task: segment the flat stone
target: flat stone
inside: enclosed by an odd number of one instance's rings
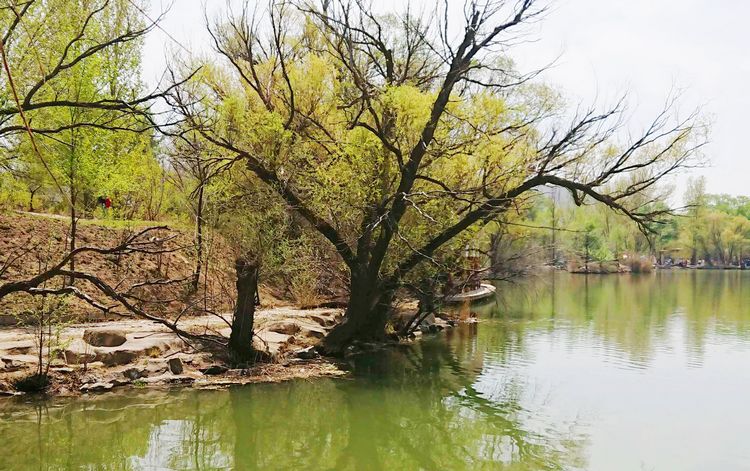
[[[165,374],[148,378],[143,380],[144,383],[149,384],[189,384],[195,382],[196,379],[190,376],[184,375],[174,375],[165,373]]]
[[[314,359],[320,356],[313,346],[308,347],[300,349],[293,352],[293,356],[300,359]]]
[[[83,339],[90,345],[98,347],[117,347],[122,345],[128,340],[122,331],[118,330],[102,328],[97,328],[95,329],[86,329],[83,335]]]
[[[293,335],[300,332],[301,328],[299,324],[289,321],[275,322],[270,324],[266,326],[266,330],[280,334]]]
[[[8,348],[4,348],[5,353],[12,355],[26,355],[30,354],[34,347],[33,342],[24,342],[18,344],[15,346]]]
[[[81,383],[85,385],[88,385],[93,384],[98,382],[97,378],[91,375],[86,375],[81,379]]]
[[[309,318],[323,327],[328,328],[332,327],[336,324],[336,320],[332,318],[327,318],[322,316],[314,315],[313,315],[309,317]]]
[[[0,359],[0,371],[7,373],[18,371],[24,367],[22,363],[11,358],[4,357]]]
[[[127,350],[113,350],[115,351],[97,352],[96,359],[97,361],[101,361],[105,366],[112,366],[125,365],[133,362],[138,356],[136,352]]]
[[[100,347],[95,349],[96,356],[96,360],[102,362],[107,366],[127,365],[134,362],[140,358],[157,358],[162,356],[166,352],[180,344],[180,340],[171,334],[164,333],[152,335],[142,338],[131,338],[124,346],[118,347]],[[164,360],[160,360],[161,365],[164,365]]]
[[[51,368],[54,371],[58,373],[65,374],[70,374],[76,371],[72,368],[63,366],[52,365]]]
[[[102,392],[111,390],[115,386],[111,383],[104,383],[99,382],[95,383],[89,384],[84,384],[80,389],[81,392]]]
[[[16,392],[13,388],[11,384],[5,381],[0,381],[0,396],[12,396],[16,394]]]
[[[431,314],[427,315],[420,323],[420,327],[429,327],[435,325],[436,321],[436,319],[435,315],[431,313]]]
[[[130,368],[123,371],[122,373],[124,377],[132,381],[134,381],[147,376],[145,371],[137,368]]]
[[[204,375],[219,375],[224,373],[228,371],[228,368],[224,366],[218,365],[213,365],[205,369],[201,370]]]
[[[321,328],[316,326],[314,327],[309,327],[305,326],[301,331],[301,336],[309,338],[319,340],[323,339],[327,333]]]
[[[96,354],[92,352],[86,352],[76,351],[72,349],[67,349],[63,352],[63,356],[67,364],[72,365],[87,364],[93,362],[96,358]]]
[[[268,344],[280,344],[285,343],[292,337],[289,335],[271,331],[262,331],[255,334],[255,338],[263,343]]]
[[[180,358],[174,357],[175,358],[170,358],[167,362],[170,372],[175,375],[179,375],[183,373],[184,367],[183,369],[183,364]]]

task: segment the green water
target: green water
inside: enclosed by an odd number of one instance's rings
[[[354,379],[304,381],[212,391],[181,390],[170,393],[142,390],[71,400],[52,400],[44,402],[0,401],[0,469],[338,469],[361,470],[399,469],[618,470],[750,470],[750,273],[693,271],[634,276],[589,277],[558,274],[555,278],[502,286],[497,302],[477,308],[482,321],[401,349],[358,358],[352,364]]]

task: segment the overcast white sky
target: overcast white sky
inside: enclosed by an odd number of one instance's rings
[[[676,87],[683,90],[680,109],[687,113],[699,105],[712,121],[711,143],[706,150],[712,166],[694,172],[706,176],[710,193],[750,194],[750,163],[745,140],[750,134],[746,129],[750,98],[748,83],[750,76],[750,55],[747,51],[750,35],[746,23],[750,15],[750,1],[732,0],[547,0],[552,9],[530,36],[537,40],[514,48],[512,55],[522,71],[541,66],[560,56],[554,67],[545,73],[543,80],[563,90],[572,104],[609,103],[627,91],[636,122],[643,122],[662,106],[671,89]],[[211,12],[222,11],[225,0],[176,0],[161,26],[188,49],[200,52],[209,46],[202,19],[205,4]],[[144,74],[147,81],[153,84],[160,77],[169,56],[180,51],[164,33],[157,30],[146,40]],[[406,2],[393,0],[374,0],[380,8],[400,8]],[[167,0],[151,0],[154,12]]]

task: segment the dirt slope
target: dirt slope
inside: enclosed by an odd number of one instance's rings
[[[69,243],[69,222],[55,217],[10,213],[0,213],[0,267],[7,260],[16,258],[2,277],[0,283],[29,277],[41,271],[47,266],[55,263],[63,256]],[[174,235],[173,245],[184,248],[173,253],[163,254],[134,254],[126,257],[104,256],[93,254],[84,254],[76,258],[76,269],[94,274],[112,286],[117,286],[122,290],[138,282],[163,279],[189,279],[195,265],[191,258],[192,246],[192,235],[189,230],[171,228],[160,232],[159,236]],[[149,309],[161,313],[177,313],[187,310],[186,314],[191,314],[210,296],[213,309],[230,309],[233,289],[233,275],[230,255],[224,250],[213,250],[207,278],[199,295],[186,296],[187,282],[161,289],[160,293],[150,293],[173,301],[162,304],[147,305]],[[106,247],[116,245],[134,231],[142,230],[144,225],[136,228],[126,228],[127,224],[118,222],[119,228],[103,226],[94,221],[82,221],[78,227],[77,246],[91,246]],[[20,294],[10,296],[0,301],[0,325],[14,323],[18,315],[39,305],[40,300],[27,295]],[[105,319],[101,312],[78,299],[71,299],[65,310],[73,321],[92,321]]]

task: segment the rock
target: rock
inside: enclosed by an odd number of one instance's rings
[[[271,357],[278,357],[279,353],[285,350],[287,345],[293,341],[294,337],[289,335],[270,331],[263,331],[256,333],[253,339],[253,348],[259,352],[264,352]]]
[[[110,348],[95,348],[96,360],[101,362],[108,366],[126,365],[134,362],[140,358],[149,358],[153,359],[162,357],[164,353],[182,345],[181,340],[176,336],[170,333],[159,333],[146,336],[142,338],[132,338],[124,345],[120,347]],[[164,360],[160,358],[159,362],[161,366],[166,366]]]
[[[293,352],[293,356],[300,359],[314,359],[320,356],[313,346],[308,347],[300,349]]]
[[[95,329],[86,329],[83,335],[83,339],[90,345],[98,347],[117,347],[122,345],[128,340],[122,331],[111,329],[97,328]]]
[[[174,357],[175,358],[170,358],[167,362],[170,372],[175,375],[180,375],[183,371],[183,364],[180,358]]]
[[[16,392],[10,383],[4,381],[0,381],[0,396],[11,396],[16,395]]]
[[[165,374],[148,378],[142,381],[146,384],[158,385],[163,384],[189,384],[195,382],[196,379],[192,377],[184,375],[174,375],[167,373]]]
[[[54,372],[62,374],[71,374],[75,371],[73,368],[61,366],[53,365],[52,364],[51,368]]]
[[[336,323],[336,321],[332,318],[326,318],[321,316],[313,315],[309,318],[319,324],[320,326],[328,328],[333,327]]]
[[[301,328],[299,325],[293,322],[275,322],[266,326],[266,330],[277,333],[289,335],[293,335],[300,332]]]
[[[146,371],[135,368],[130,368],[122,372],[123,376],[128,379],[132,381],[134,381],[144,377],[147,376]]]
[[[314,328],[310,328],[306,327],[301,331],[304,337],[311,338],[311,339],[320,340],[324,338],[326,334],[325,331],[318,327]]]
[[[17,345],[13,347],[4,349],[4,352],[10,355],[23,355],[31,353],[31,352],[34,347],[33,341],[28,341],[30,342],[25,342],[21,345]]]
[[[228,369],[227,367],[219,365],[213,365],[200,371],[205,375],[219,375],[224,373],[229,370]]]
[[[98,382],[97,378],[91,375],[86,375],[81,379],[81,383],[84,385],[90,385]]]
[[[18,371],[24,368],[24,363],[21,362],[15,359],[5,357],[0,359],[0,370],[4,373],[8,373]]]
[[[110,366],[125,365],[133,362],[137,357],[137,352],[126,350],[114,350],[116,351],[98,352],[95,359],[102,362],[106,366]]]
[[[68,349],[63,352],[63,356],[67,364],[72,365],[83,364],[87,364],[92,362],[96,359],[96,355],[92,352],[80,352]]]
[[[430,314],[427,316],[421,321],[420,326],[421,327],[426,326],[424,327],[429,327],[436,324],[436,318],[434,314]]]
[[[81,392],[102,392],[111,390],[115,386],[111,383],[104,383],[99,382],[90,384],[85,384],[79,388]]]
[[[421,324],[419,328],[419,330],[423,333],[436,333],[439,331],[438,327],[434,324],[429,325]]]
[[[257,340],[265,344],[271,344],[275,343],[282,344],[288,342],[291,337],[290,335],[271,331],[261,331],[256,333],[254,337],[254,341]]]
[[[190,384],[195,382],[195,378],[188,376],[183,376],[185,375],[181,376],[174,376],[165,381],[168,383],[171,384]]]

